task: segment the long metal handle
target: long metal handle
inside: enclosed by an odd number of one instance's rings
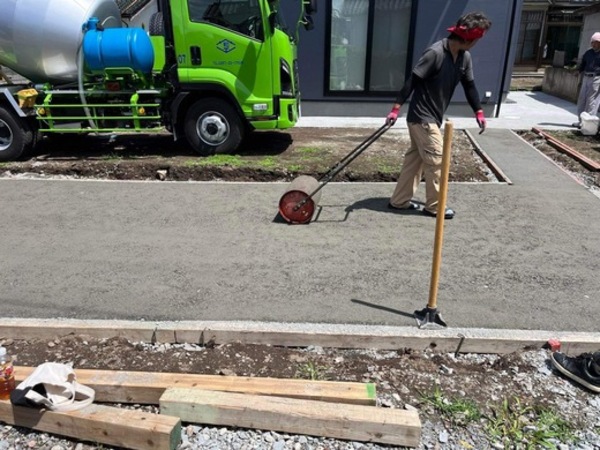
[[[326,184],[338,174],[357,157],[390,128],[391,124],[386,123],[371,135],[363,140],[363,141],[327,172],[318,180]]]
[[[327,172],[318,180],[321,184],[305,198],[294,207],[294,211],[296,211],[302,207],[328,183],[365,150],[385,133],[393,124],[386,123],[365,139]]]

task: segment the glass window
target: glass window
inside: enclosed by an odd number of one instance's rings
[[[333,0],[332,7],[331,31],[330,84],[330,90],[338,90],[363,91],[365,87],[365,75],[368,23],[369,0]]]
[[[538,49],[540,42],[541,33],[543,25],[544,15],[544,11],[523,11],[520,24],[518,41],[517,46],[517,54],[515,60],[516,63],[534,63],[538,57]]]
[[[232,30],[246,35],[253,38],[262,39],[262,18],[260,8],[257,0],[238,1],[228,0],[188,0],[188,4],[190,20],[194,22],[209,22]]]
[[[373,39],[370,69],[370,90],[375,91],[399,91],[404,84],[408,50],[411,13],[411,0],[376,0],[375,7],[373,29]]]
[[[329,80],[328,91],[333,92],[397,92],[404,83],[407,59],[411,17],[412,0],[332,0],[331,19]]]

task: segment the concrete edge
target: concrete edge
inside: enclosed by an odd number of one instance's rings
[[[513,184],[511,180],[506,175],[498,165],[482,148],[477,141],[475,136],[467,129],[463,130],[474,147],[476,152],[495,175],[499,182],[506,182],[509,186]]]
[[[510,130],[516,137],[526,144],[535,151],[548,161],[567,175],[578,184],[586,188],[585,183],[584,183],[556,161],[537,148],[517,133],[513,130]]]
[[[221,344],[236,342],[251,344],[297,347],[316,346],[332,348],[392,350],[403,349],[425,350],[429,349],[441,352],[502,354],[525,350],[544,348],[549,339],[557,339],[561,344],[561,350],[567,354],[600,351],[600,333],[534,330],[518,330],[459,328],[450,328],[435,330],[427,330],[411,327],[345,324],[305,323],[282,323],[239,321],[159,321],[154,322],[109,320],[41,319],[0,318],[0,339],[26,340],[31,339],[50,340],[70,335],[80,335],[102,338],[122,337],[134,342],[166,343]]]

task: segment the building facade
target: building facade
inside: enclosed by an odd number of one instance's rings
[[[314,16],[315,26],[312,31],[299,31],[299,65],[304,115],[378,116],[386,114],[412,68],[424,50],[435,41],[448,36],[447,28],[453,25],[460,16],[471,11],[483,11],[493,22],[492,28],[472,51],[476,81],[487,114],[491,116],[498,108],[508,91],[516,47],[523,0],[492,1],[488,0],[319,0],[319,12]],[[458,87],[452,102],[449,113],[468,106],[462,89]],[[295,22],[293,7],[285,12],[290,24]]]
[[[585,9],[600,4],[600,0],[525,0],[521,16],[518,41],[515,56],[515,70],[536,70],[544,66],[552,65],[560,67],[574,65],[583,52],[589,48],[589,36],[584,38],[583,34]]]

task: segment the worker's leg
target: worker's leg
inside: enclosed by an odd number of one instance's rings
[[[577,109],[578,121],[580,121],[580,116],[582,112],[586,111],[590,90],[592,87],[593,81],[592,77],[587,77],[582,75],[583,79],[582,80],[579,96],[578,95]]]
[[[416,124],[408,123],[408,127],[411,141],[411,146],[405,155],[403,165],[394,191],[390,199],[390,204],[397,208],[408,208],[421,180],[423,162],[418,147],[418,138],[413,131],[422,125]]]
[[[588,77],[593,80],[590,85],[591,85],[589,96],[588,107],[587,112],[593,116],[597,115],[600,104],[600,75],[595,77]]]
[[[418,131],[419,137],[418,146],[423,165],[426,187],[426,203],[424,209],[436,215],[437,211],[439,192],[439,188],[442,166],[443,138],[439,127],[435,124],[420,124],[421,129]]]

